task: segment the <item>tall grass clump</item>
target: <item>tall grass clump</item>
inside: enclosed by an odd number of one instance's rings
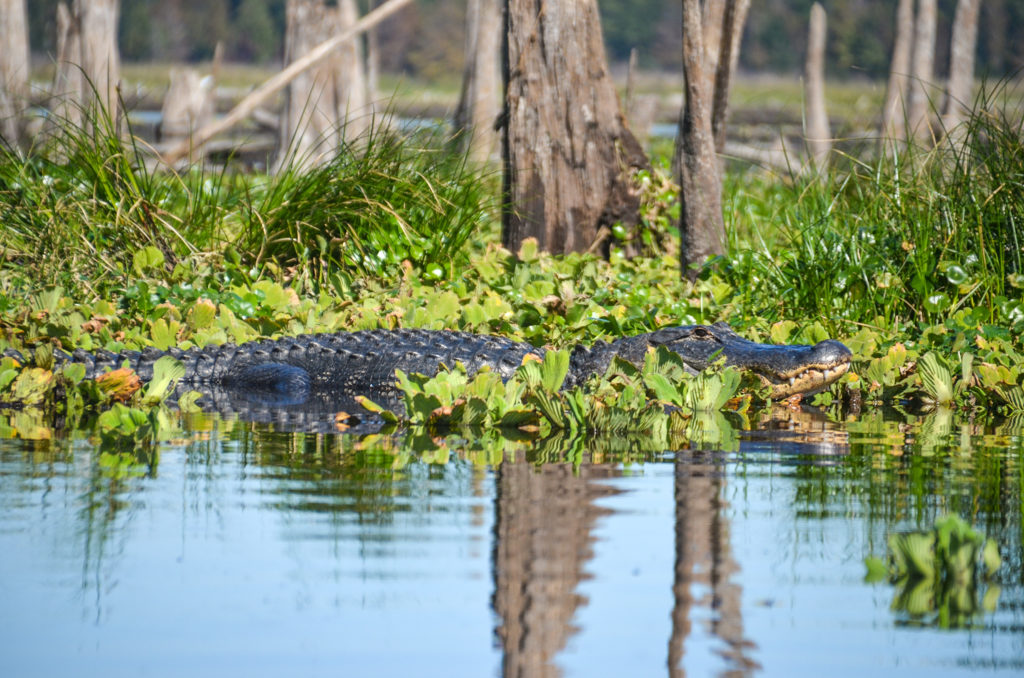
[[[866,160],[846,156],[825,174],[793,177],[772,187],[743,185],[749,178],[733,178],[726,195],[735,221],[725,275],[747,299],[746,307],[764,309],[772,317],[813,314],[837,323],[851,321],[893,326],[908,322],[937,323],[959,312],[969,324],[994,323],[1024,326],[1024,305],[1020,301],[1024,278],[1024,132],[1020,111],[998,105],[1000,87],[982,90],[968,119],[929,148],[890,144],[886,151]]]
[[[48,131],[35,146],[23,153],[8,147],[0,147],[0,251],[6,284],[13,287],[59,285],[67,289],[88,289],[95,292],[111,282],[125,282],[131,274],[134,253],[149,245],[160,250],[169,264],[212,243],[232,199],[224,188],[224,176],[195,171],[183,174],[149,170],[142,150],[128,128],[123,134],[103,108],[83,110],[82,123],[51,119],[45,122]]]
[[[487,178],[468,166],[464,155],[452,152],[436,133],[424,132],[405,134],[380,126],[372,126],[364,135],[345,145],[331,161],[310,169],[287,167],[250,192],[243,208],[240,248],[258,265],[270,260],[283,267],[307,267],[315,280],[322,283],[341,275],[389,277],[399,272],[401,262],[409,261],[429,278],[449,277],[467,263],[461,250],[469,237],[485,225],[495,205]]]

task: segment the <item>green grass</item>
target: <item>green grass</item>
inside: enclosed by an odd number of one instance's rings
[[[730,257],[724,271],[726,279],[745,291],[747,306],[776,319],[806,313],[827,318],[840,330],[842,321],[897,327],[908,322],[941,323],[957,312],[969,312],[973,321],[1024,327],[1024,307],[1019,303],[1024,275],[1024,137],[1018,112],[999,106],[1006,95],[998,89],[980,93],[974,115],[956,132],[964,137],[963,147],[943,142],[932,148],[887,149],[875,158],[842,157],[822,176],[771,177],[755,172],[728,177],[726,213],[731,220]]]

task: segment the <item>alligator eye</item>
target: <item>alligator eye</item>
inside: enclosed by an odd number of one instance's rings
[[[704,339],[708,338],[712,336],[710,332],[704,327],[696,327],[693,333],[695,337],[700,339]]]

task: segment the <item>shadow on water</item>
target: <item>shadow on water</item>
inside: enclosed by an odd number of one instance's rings
[[[939,516],[953,513],[998,541],[1003,559],[998,600],[972,606],[965,627],[988,634],[992,655],[972,644],[943,668],[1024,670],[1024,563],[1022,559],[1022,421],[974,424],[942,410],[920,418],[877,412],[844,422],[817,412],[781,408],[740,430],[722,414],[697,418],[667,451],[644,439],[511,436],[494,430],[441,436],[423,430],[363,436],[275,431],[269,426],[206,415],[184,415],[154,443],[131,448],[89,432],[49,432],[37,421],[4,419],[0,425],[0,549],[12,554],[35,528],[48,536],[35,565],[9,557],[2,577],[42,563],[42,571],[79,563],[74,594],[96,634],[102,634],[117,606],[104,601],[122,586],[144,590],[154,582],[132,582],[141,561],[138,521],[179,530],[165,536],[169,546],[150,536],[146,548],[166,549],[188,564],[195,535],[215,534],[214,547],[233,549],[242,515],[274,516],[289,553],[280,580],[294,579],[306,598],[329,597],[337,610],[377,610],[391,615],[420,614],[410,592],[429,585],[446,606],[460,597],[462,575],[435,572],[431,560],[447,542],[468,543],[468,553],[488,554],[489,599],[470,606],[489,605],[499,673],[505,676],[553,676],[588,671],[574,646],[588,635],[589,582],[609,578],[598,545],[615,541],[624,498],[664,486],[671,500],[662,507],[654,493],[643,510],[673,526],[661,536],[671,556],[663,587],[642,581],[666,606],[628,610],[660,635],[659,664],[667,675],[753,675],[780,667],[781,626],[828,627],[828,646],[842,648],[851,623],[860,642],[883,629],[939,626],[937,608],[900,606],[907,594],[888,584],[863,584],[863,558],[886,553],[886,538],[896,530],[927,527]],[[878,600],[847,619],[844,609],[800,607],[802,598],[822,588],[839,600]],[[836,657],[809,652],[827,667],[844,657],[852,662],[850,674],[865,670],[853,639]],[[22,575],[24,586],[39,596],[53,595],[54,579]],[[467,569],[471,581],[481,577],[464,559],[438,561],[437,569]],[[0,613],[0,629],[9,629],[26,610],[15,605]],[[400,668],[411,673],[429,659],[411,649]],[[913,660],[888,636],[893,656],[882,667]],[[242,546],[261,554],[277,543],[257,540]],[[18,652],[11,635],[0,650]],[[227,556],[218,568],[239,567]],[[376,597],[364,592],[379,580]]]

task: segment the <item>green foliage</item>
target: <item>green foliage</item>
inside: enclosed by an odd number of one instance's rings
[[[585,385],[561,389],[569,368],[569,351],[548,350],[542,360],[528,358],[506,382],[486,368],[469,378],[461,363],[432,377],[398,372],[398,385],[405,402],[404,422],[434,430],[483,427],[517,428],[547,435],[554,431],[566,431],[570,435],[645,434],[668,444],[671,437],[700,431],[702,427],[688,428],[689,419],[723,408],[739,387],[739,374],[731,368],[719,368],[695,377],[687,374],[677,356],[662,348],[648,353],[641,371],[627,362],[615,359],[604,376],[591,378]],[[721,439],[723,430],[732,430],[728,423],[707,425],[708,435],[695,436],[698,440]],[[374,411],[381,411],[379,406],[363,401]]]
[[[798,311],[832,319],[877,319],[887,327],[909,322],[937,323],[960,310],[969,310],[973,321],[1024,328],[1024,307],[1014,286],[1024,268],[1019,242],[1024,242],[1024,134],[1012,109],[1000,107],[1005,82],[981,91],[973,115],[951,135],[963,144],[945,141],[928,151],[910,145],[904,150],[886,149],[874,158],[838,160],[829,174],[794,176],[789,184],[772,179],[771,185],[758,185],[758,177],[744,178],[746,186],[736,186],[729,211],[737,215],[724,276],[754,309],[774,299],[768,310],[771,319],[784,318]]]
[[[242,251],[254,253],[257,267],[269,259],[284,267],[301,265],[322,282],[346,269],[362,275],[395,276],[403,261],[409,261],[431,279],[448,278],[467,263],[460,253],[469,235],[479,229],[490,208],[484,195],[485,178],[471,172],[464,158],[446,150],[442,140],[426,133],[405,137],[382,127],[373,127],[362,137],[345,147],[330,163],[308,170],[289,168],[275,175],[246,201],[243,211]]]
[[[989,583],[1002,564],[997,544],[972,528],[959,516],[951,515],[936,520],[932,530],[891,534],[888,539],[889,553],[888,562],[873,556],[864,560],[867,569],[866,582],[876,582],[887,579],[897,587],[892,609],[909,614],[912,619],[946,628],[966,626],[982,610],[993,611],[999,592],[998,587]],[[979,591],[987,585],[988,589],[979,603]]]

